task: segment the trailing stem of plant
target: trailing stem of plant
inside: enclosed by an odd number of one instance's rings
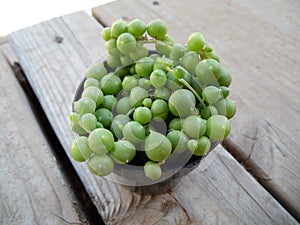
[[[165,69],[169,72],[179,81],[187,88],[193,93],[200,103],[203,108],[205,107],[205,104],[203,100],[192,86],[182,78],[179,79],[175,77],[173,71],[170,67],[166,66],[165,65]]]

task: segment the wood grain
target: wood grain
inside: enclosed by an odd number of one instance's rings
[[[1,126],[0,133],[0,224],[6,225],[23,224],[42,224],[57,225],[73,223],[85,223],[84,215],[80,214],[80,210],[76,206],[77,201],[60,170],[50,147],[40,128],[23,91],[15,77],[11,68],[7,60],[3,55],[2,50],[10,55],[12,52],[8,45],[3,48],[1,44],[0,49],[0,115],[1,113],[0,122]]]
[[[289,32],[289,34],[299,39],[300,33],[300,25],[299,16],[300,6],[299,1],[295,0],[276,0],[264,1],[254,0],[250,1],[244,0],[235,0],[235,2],[248,10],[252,13],[264,20],[268,22],[273,24],[279,28],[279,30],[283,30]]]
[[[10,65],[13,65],[15,61],[16,62],[18,61],[14,52],[10,44],[9,45],[9,40],[7,38],[3,38],[3,39],[2,43],[0,39],[0,50],[5,57],[7,61]]]
[[[147,22],[156,18],[162,18],[168,25],[170,34],[178,43],[186,43],[189,34],[197,30],[204,34],[209,45],[213,47],[219,54],[223,65],[233,73],[233,81],[231,87],[231,98],[237,101],[237,113],[232,122],[232,133],[225,144],[245,165],[260,181],[292,214],[299,219],[300,211],[300,182],[299,175],[300,169],[299,158],[300,134],[299,130],[300,124],[300,101],[298,97],[299,87],[300,38],[297,34],[299,23],[299,1],[292,1],[274,0],[270,2],[254,1],[235,1],[223,0],[206,1],[188,0],[174,3],[170,0],[158,1],[159,4],[154,4],[150,1],[120,1],[92,9],[93,15],[105,26],[110,26],[115,19],[122,18],[128,21],[139,17]],[[180,15],[180,20],[173,21]]]
[[[72,160],[74,166],[104,221],[109,224],[213,224],[217,221],[225,222],[230,221],[234,224],[248,223],[257,225],[261,220],[266,224],[296,224],[296,222],[269,193],[264,190],[247,172],[243,167],[220,146],[212,154],[203,161],[203,165],[208,164],[208,169],[202,175],[200,167],[185,178],[178,189],[166,194],[154,196],[137,194],[104,178],[96,177],[89,172],[85,163],[78,163]],[[69,127],[68,115],[71,110],[72,97],[77,85],[84,75],[84,70],[91,62],[105,51],[104,42],[99,38],[102,27],[82,11],[58,18],[10,34],[11,42],[23,68],[47,115],[56,133],[66,152],[70,157],[69,148],[74,136]],[[56,34],[64,40],[59,43],[55,42]],[[202,186],[205,192],[199,190],[198,186]],[[204,199],[203,204],[199,204],[199,199]],[[227,157],[219,156],[221,152]],[[215,188],[211,191],[214,185],[220,188]],[[239,176],[246,178],[239,180]],[[272,218],[278,218],[274,222]],[[251,208],[248,213],[247,207]]]

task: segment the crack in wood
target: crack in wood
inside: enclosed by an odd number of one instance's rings
[[[192,224],[193,220],[194,219],[190,218],[190,216],[187,211],[182,205],[175,197],[173,193],[173,192],[170,191],[169,193],[172,198],[174,199],[176,204],[181,207],[181,208],[185,214],[187,218],[186,225],[188,225]],[[180,224],[182,223],[177,223]]]
[[[66,219],[63,217],[56,214],[55,215],[55,216],[63,221],[68,224],[73,225],[78,225],[78,224],[82,225],[82,222],[78,223],[80,222],[71,222]]]
[[[279,134],[279,133],[274,127],[268,120],[265,120],[266,125],[265,128],[266,132],[265,135],[270,135],[273,141],[271,143],[275,145],[275,146],[282,155],[284,157],[286,156],[284,152],[281,149],[277,143],[276,143],[278,140],[279,138],[279,142],[284,143],[284,142],[280,135]],[[273,152],[273,147],[272,150]],[[274,156],[273,159],[274,161]]]
[[[134,195],[137,193],[131,192],[132,196],[130,204],[127,211],[123,214],[116,217],[108,222],[108,224],[120,225],[129,224],[135,224],[139,221],[138,225],[143,224],[169,224],[188,225],[192,224],[193,220],[189,217],[188,213],[178,201],[174,196],[172,192],[170,192],[160,195],[144,195],[136,194],[141,197],[136,199],[137,201],[134,200]],[[154,217],[152,216],[157,215]]]
[[[229,138],[227,138],[222,142],[222,146],[246,169],[249,173],[259,181],[263,181],[266,182],[271,181],[271,178],[255,164],[251,158],[251,153],[246,155],[244,153],[236,143],[234,142]]]

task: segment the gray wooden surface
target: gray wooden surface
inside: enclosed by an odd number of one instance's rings
[[[82,223],[80,224],[85,224],[86,220],[81,210],[77,206],[77,201],[60,169],[49,145],[41,130],[33,113],[31,107],[8,62],[4,55],[13,61],[16,59],[8,43],[1,43],[0,48],[0,126],[0,225],[42,224],[55,225]]]
[[[256,177],[293,215],[300,219],[300,150],[300,119],[300,102],[299,98],[300,70],[300,21],[300,2],[295,0],[247,1],[213,0],[188,0],[175,2],[171,0],[157,1],[159,3],[154,5],[152,1],[122,0],[98,7],[92,10],[94,16],[105,26],[110,26],[115,19],[122,18],[128,21],[139,17],[147,22],[156,18],[162,18],[168,25],[170,34],[179,43],[186,43],[188,36],[191,32],[198,31],[202,32],[205,36],[209,45],[213,47],[220,55],[222,64],[232,72],[233,78],[231,89],[231,97],[237,101],[237,113],[232,122],[232,133],[224,144]]]
[[[85,163],[79,163],[72,161],[74,166],[104,221],[108,224],[298,224],[295,220],[228,152],[219,146],[210,155],[214,160],[208,157],[203,161],[210,165],[203,172],[200,167],[184,178],[178,187],[173,192],[155,196],[136,194],[125,189],[121,186],[105,179],[92,175],[88,170]],[[20,62],[41,104],[66,152],[70,157],[69,150],[70,144],[74,137],[69,127],[68,115],[71,111],[71,105],[73,94],[87,67],[95,58],[102,56],[105,50],[105,46],[100,36],[102,26],[86,14],[81,12],[63,16],[10,34],[11,43]],[[121,1],[116,5],[111,5],[112,9],[123,5]],[[62,38],[62,42],[58,43],[56,37]]]

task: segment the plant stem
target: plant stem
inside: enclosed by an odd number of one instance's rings
[[[206,107],[205,106],[204,102],[192,86],[190,86],[190,84],[186,82],[183,78],[179,79],[178,80],[186,86],[196,97],[199,101],[202,106],[202,107]]]
[[[163,67],[169,72],[179,81],[191,91],[195,96],[198,100],[202,106],[203,107],[205,107],[205,104],[203,100],[191,85],[182,78],[178,79],[174,76],[173,71],[172,69],[167,66]]]
[[[143,40],[138,40],[138,43],[142,42],[142,44],[146,44],[144,43],[149,44],[154,43],[154,44],[158,41],[155,39],[141,39]]]
[[[204,60],[205,59],[204,54],[204,49],[201,49],[199,54],[200,56],[200,60]]]
[[[129,116],[134,112],[135,108],[133,108],[129,110],[126,114],[126,116]]]
[[[79,120],[78,125],[89,134],[91,133],[91,131],[86,129],[86,127],[85,129],[83,125],[82,127],[82,124]]]
[[[172,43],[167,41],[164,41],[156,39],[152,38],[154,39],[142,39],[138,40],[137,39],[138,43],[147,44],[155,44],[159,42],[164,43],[170,46],[172,46]]]

